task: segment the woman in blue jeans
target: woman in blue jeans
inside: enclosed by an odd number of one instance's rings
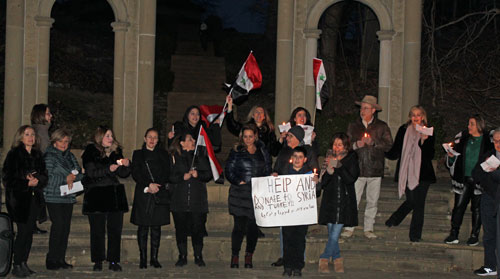
[[[340,250],[338,240],[343,226],[353,227],[358,225],[356,196],[355,192],[354,183],[357,179],[359,175],[359,169],[358,158],[355,152],[351,150],[351,145],[348,136],[344,133],[337,133],[333,135],[332,151],[332,155],[326,157],[325,162],[326,168],[318,186],[319,191],[324,191],[319,214],[319,223],[328,226],[328,241],[319,261],[319,273],[329,273],[328,263],[331,257],[333,259],[335,272],[344,272],[343,263],[343,259],[340,254]]]

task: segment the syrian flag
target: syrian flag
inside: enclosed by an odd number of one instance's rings
[[[212,145],[206,132],[203,127],[203,126],[200,125],[200,129],[196,144],[195,151],[195,156],[199,145],[200,146],[205,146],[207,151],[208,156],[214,180],[215,181],[219,180],[221,173],[222,175],[223,170],[216,158]]]
[[[321,97],[321,90],[326,80],[326,73],[324,67],[323,61],[322,60],[317,58],[313,58],[313,75],[315,83],[316,104],[316,108],[320,110],[322,110]]]
[[[211,123],[217,119],[218,116],[220,120],[221,125],[223,120],[226,113],[226,111],[225,110],[223,115],[222,113],[223,109],[223,106],[217,105],[201,105],[200,108],[201,118],[207,125],[207,127],[209,127]]]
[[[245,99],[249,92],[254,89],[260,88],[262,84],[262,75],[259,67],[254,56],[252,50],[241,68],[239,72],[235,82],[232,86],[230,90],[235,104],[241,104]]]

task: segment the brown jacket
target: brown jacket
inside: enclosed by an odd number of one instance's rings
[[[375,118],[368,126],[366,129],[360,118],[358,120],[349,124],[347,132],[352,144],[356,147],[354,144],[364,136],[364,133],[368,133],[374,142],[374,145],[370,146],[365,145],[364,147],[355,149],[359,159],[360,177],[382,177],[384,174],[384,161],[385,153],[391,149],[393,142],[391,133],[388,126],[385,122]]]

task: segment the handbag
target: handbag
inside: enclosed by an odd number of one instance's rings
[[[152,194],[154,201],[155,205],[169,205],[170,203],[170,195],[168,189],[168,183],[164,185],[162,185],[157,193],[153,194]],[[153,183],[155,183],[155,180],[150,169],[149,165],[147,161],[145,161],[146,167]]]

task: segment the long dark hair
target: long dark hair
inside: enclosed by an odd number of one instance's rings
[[[144,138],[146,138],[148,133],[152,131],[156,132],[158,137],[158,141],[155,147],[160,145],[161,141],[160,140],[160,135],[159,130],[153,127],[152,127],[148,129],[147,129],[144,135]],[[144,142],[142,146],[142,148],[145,148],[146,146],[146,142]]]
[[[334,134],[332,139],[330,143],[330,147],[333,147],[333,143],[334,143],[336,139],[340,139],[342,142],[345,151],[348,152],[352,149],[352,144],[351,146],[350,140],[347,134],[343,132],[338,132]]]
[[[191,126],[190,125],[189,121],[188,116],[191,110],[196,109],[197,109],[200,115],[200,118],[197,124],[197,125],[201,123],[202,123],[201,115],[201,111],[199,107],[195,105],[192,105],[187,108],[185,112],[182,120],[183,124],[187,127]]]
[[[193,136],[191,134],[186,131],[182,131],[181,133],[176,134],[176,135],[173,140],[168,149],[168,151],[173,157],[177,152],[177,154],[181,154],[182,150],[182,147],[180,143],[181,141],[185,141],[187,135]]]
[[[306,109],[303,107],[296,107],[292,112],[289,121],[292,127],[296,126],[297,125],[294,119],[295,118],[297,113],[301,111],[304,111],[306,114],[306,120],[305,125],[309,125],[313,126],[312,122],[311,121],[311,116],[307,109]]]
[[[45,117],[47,108],[49,108],[47,104],[46,104],[40,103],[42,104],[37,104],[33,106],[31,113],[31,124],[48,124],[48,123]]]
[[[239,139],[237,143],[234,148],[235,151],[243,149],[246,149],[246,146],[243,140],[244,131],[247,130],[251,130],[254,134],[255,138],[255,142],[257,142],[259,140],[258,133],[258,129],[256,125],[257,124],[250,123],[246,123],[248,124],[244,124],[241,130],[239,135]]]

